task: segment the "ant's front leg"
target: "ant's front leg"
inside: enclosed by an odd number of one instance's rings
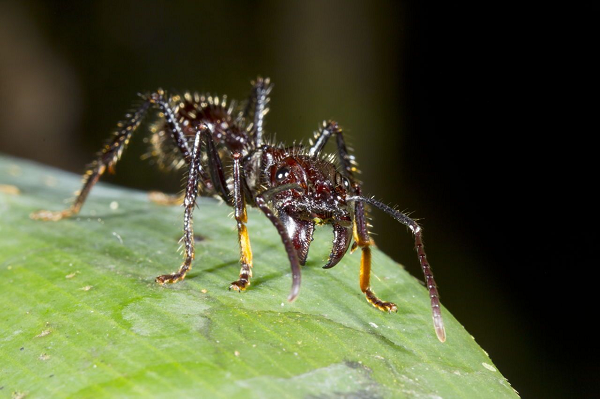
[[[369,236],[364,207],[364,203],[356,201],[355,205],[354,216],[354,234],[355,245],[353,249],[357,246],[361,248],[361,264],[359,281],[362,292],[365,293],[367,301],[380,310],[390,312],[397,311],[397,306],[393,303],[380,300],[371,289],[370,284],[371,260],[371,249],[372,241]],[[310,156],[318,156],[332,135],[336,135],[336,142],[339,160],[342,167],[342,173],[350,182],[350,193],[360,196],[361,192],[360,184],[353,174],[358,171],[354,160],[354,156],[350,154],[345,143],[342,130],[335,121],[326,121],[323,125],[316,137],[314,142],[309,151]]]
[[[373,243],[369,236],[364,210],[364,206],[362,202],[356,202],[355,208],[354,238],[356,243],[361,249],[361,262],[359,280],[361,290],[366,296],[367,301],[377,308],[383,311],[392,312],[397,311],[397,306],[393,303],[380,300],[371,289],[370,284],[371,262],[371,252],[370,245]],[[360,188],[358,185],[355,190],[360,196]]]
[[[241,163],[242,154],[237,152],[232,154],[233,164],[233,198],[227,185],[221,160],[210,131],[207,129],[201,132],[205,142],[209,171],[213,186],[218,195],[228,204],[234,207],[234,215],[237,223],[238,235],[238,239],[240,250],[240,260],[241,268],[238,280],[231,283],[228,289],[240,292],[246,289],[250,284],[250,279],[252,276],[252,252],[248,233],[246,225],[247,221],[245,194],[244,195],[240,161]]]
[[[155,281],[161,284],[170,283],[174,283],[184,279],[187,273],[192,267],[192,262],[194,258],[193,218],[193,211],[195,207],[198,190],[199,176],[202,169],[201,162],[201,154],[202,132],[209,129],[203,124],[196,133],[193,149],[188,168],[189,170],[184,200],[183,204],[185,208],[184,215],[184,234],[183,238],[185,250],[184,257],[184,262],[176,273],[158,276]]]
[[[240,249],[240,262],[241,266],[239,280],[232,282],[229,288],[240,292],[246,289],[250,284],[250,279],[252,276],[252,252],[249,237],[246,226],[247,221],[247,217],[245,197],[243,190],[240,161],[243,155],[239,153],[233,153],[233,186],[234,190],[233,195],[234,214],[237,222],[238,238]]]

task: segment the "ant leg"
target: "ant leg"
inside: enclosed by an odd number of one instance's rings
[[[156,105],[158,109],[162,112],[172,137],[186,163],[189,164],[191,160],[192,151],[189,147],[188,141],[186,135],[180,122],[179,123],[180,117],[178,114],[178,108],[170,106],[170,98],[165,100],[165,91],[159,88],[157,91],[147,96],[142,96],[152,103]],[[212,184],[209,177],[204,169],[200,165],[199,174],[202,182],[209,190],[212,189]]]
[[[329,120],[331,121],[324,121],[321,127],[315,136],[315,140],[309,151],[309,155],[313,157],[318,156],[321,152],[329,139],[332,135],[336,134],[336,142],[339,159],[343,169],[343,173],[350,181],[355,182],[354,173],[358,171],[355,160],[353,155],[350,155],[344,140],[342,131],[337,122]]]
[[[240,161],[243,154],[237,153],[232,154],[233,162],[233,187],[234,189],[233,202],[226,181],[221,160],[215,145],[213,139],[210,129],[206,128],[198,131],[205,143],[210,175],[215,190],[226,203],[234,207],[238,231],[238,239],[240,247],[240,259],[241,267],[239,280],[232,283],[229,288],[239,291],[244,290],[250,283],[250,279],[252,276],[252,254],[249,237],[246,226],[247,220],[247,216],[245,200],[242,183],[240,167]]]
[[[84,183],[82,189],[77,193],[77,197],[73,204],[67,209],[62,211],[48,211],[44,210],[35,212],[29,216],[33,219],[48,221],[57,221],[69,217],[78,213],[83,205],[88,195],[95,184],[107,169],[114,174],[114,167],[135,130],[139,127],[151,104],[150,100],[146,100],[142,104],[135,112],[126,114],[125,120],[117,125],[118,129],[111,141],[102,149],[97,160],[93,162],[91,166],[84,175]]]
[[[412,219],[406,215],[372,198],[368,198],[358,195],[347,198],[350,201],[365,202],[375,206],[385,212],[397,221],[407,226],[413,232],[415,239],[415,245],[420,263],[426,280],[426,285],[429,293],[431,304],[434,327],[438,338],[441,342],[445,342],[446,338],[445,328],[442,317],[438,290],[433,275],[431,268],[428,262],[424,247],[422,233],[422,228]]]
[[[177,113],[179,109],[169,106],[169,100],[165,100],[165,92],[160,89],[148,96],[149,101],[157,106],[160,111],[164,114],[167,127],[183,158],[189,165],[191,151],[188,144],[188,141],[181,125],[178,121],[180,118]],[[185,194],[175,195],[171,195],[156,191],[152,191],[147,195],[151,201],[159,205],[178,205],[182,204],[185,198]],[[203,185],[209,190],[213,190],[213,185],[208,175],[202,167],[199,172]]]
[[[200,134],[201,134],[206,146],[206,152],[208,160],[208,166],[212,187],[216,192],[228,205],[232,206],[234,205],[231,200],[231,195],[228,188],[221,159],[217,150],[212,135],[212,133],[209,128],[200,130]]]
[[[195,206],[198,193],[198,185],[202,175],[203,169],[201,164],[202,144],[203,138],[206,142],[210,173],[215,182],[217,191],[226,202],[229,203],[229,192],[226,186],[222,165],[212,139],[212,135],[210,130],[205,123],[196,128],[197,130],[192,155],[190,158],[188,178],[183,204],[185,208],[184,217],[184,235],[183,239],[185,249],[184,262],[177,272],[165,275],[158,276],[155,281],[161,284],[174,283],[184,279],[187,273],[192,267],[192,263],[194,256],[193,221],[193,211]]]
[[[252,275],[252,252],[249,237],[246,226],[247,220],[246,203],[242,183],[240,162],[242,157],[241,153],[234,153],[232,157],[233,159],[233,185],[234,189],[233,200],[235,218],[237,222],[238,238],[240,249],[240,261],[241,267],[238,281],[233,281],[228,289],[240,292],[246,289],[250,282]]]
[[[371,262],[371,252],[370,245],[373,243],[369,236],[365,215],[363,203],[357,201],[355,205],[355,213],[354,236],[355,242],[361,249],[361,263],[359,279],[360,287],[363,293],[365,293],[367,301],[380,310],[390,312],[397,311],[397,306],[393,303],[380,300],[371,289],[370,284]],[[357,192],[360,193],[360,187],[356,186]]]
[[[371,289],[370,284],[371,260],[371,249],[372,241],[369,235],[366,220],[364,206],[362,202],[357,201],[355,204],[354,225],[354,238],[355,242],[353,249],[357,246],[361,248],[361,264],[359,281],[362,292],[365,293],[367,301],[380,310],[390,312],[397,311],[397,306],[393,303],[380,300]],[[351,186],[351,192],[359,196],[361,195],[361,190],[359,182],[355,179],[354,174],[358,170],[353,156],[349,154],[344,140],[342,131],[336,121],[329,121],[323,123],[322,127],[316,136],[315,141],[309,151],[309,156],[315,156],[319,155],[330,137],[335,134],[339,159],[342,167],[342,173],[350,180]]]
[[[315,141],[310,150],[310,156],[317,156],[322,150],[330,137],[335,133],[340,162],[343,169],[342,173],[351,181],[351,190],[356,196],[347,197],[347,200],[355,200],[355,214],[354,233],[355,243],[352,248],[353,251],[358,245],[362,250],[360,276],[360,288],[366,295],[367,300],[374,306],[383,311],[397,311],[397,305],[378,299],[370,288],[371,253],[369,246],[373,243],[369,237],[363,202],[366,202],[381,209],[403,224],[409,227],[415,236],[415,243],[420,263],[426,279],[426,284],[430,295],[434,326],[438,339],[443,343],[446,339],[445,329],[442,318],[438,290],[424,250],[421,227],[413,220],[407,216],[373,199],[362,197],[360,184],[354,177],[354,172],[358,172],[353,156],[349,154],[340,128],[335,121],[323,122],[323,126],[315,137]]]
[[[165,120],[173,138],[182,155],[187,163],[190,164],[192,153],[185,135],[183,128],[179,122],[179,117],[177,114],[178,110],[169,105],[169,100],[165,98],[165,91],[159,88],[157,91],[148,95],[142,95],[142,97],[147,99],[150,103],[155,104],[158,109],[164,114]]]
[[[164,113],[166,121],[171,131],[173,137],[184,158],[189,164],[190,150],[182,128],[176,115],[178,111],[170,106],[162,89],[158,90],[150,95],[143,95],[144,102],[134,112],[126,114],[125,120],[117,124],[118,129],[113,138],[101,151],[98,158],[84,174],[82,189],[78,192],[75,201],[68,209],[61,211],[48,211],[44,210],[35,212],[29,216],[33,219],[48,221],[57,221],[74,215],[79,212],[91,190],[106,170],[113,173],[116,164],[135,130],[139,127],[149,108],[153,105],[157,107]],[[208,182],[208,177],[203,169],[199,171],[204,180]]]
[[[195,207],[198,190],[200,164],[201,156],[201,139],[202,131],[208,128],[204,125],[201,125],[196,135],[188,169],[189,170],[184,201],[184,234],[183,238],[185,251],[184,254],[184,262],[177,272],[165,275],[158,276],[155,280],[159,284],[174,283],[184,279],[187,273],[192,267],[192,262],[194,258],[193,216],[193,211]]]
[[[239,117],[245,119],[249,118],[251,115],[253,119],[252,127],[250,131],[255,148],[261,146],[263,142],[264,116],[270,111],[267,107],[270,100],[269,95],[272,89],[272,85],[269,78],[263,78],[259,76],[255,81],[252,81],[253,88],[245,106]]]

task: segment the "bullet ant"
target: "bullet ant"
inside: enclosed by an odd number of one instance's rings
[[[294,301],[298,295],[301,281],[301,265],[305,264],[316,225],[331,224],[333,228],[333,247],[324,268],[332,268],[342,259],[354,238],[352,250],[361,247],[360,287],[368,302],[382,311],[397,311],[397,305],[379,299],[370,288],[371,257],[370,240],[365,214],[365,204],[375,206],[409,228],[414,235],[418,258],[424,273],[431,301],[434,327],[439,340],[444,342],[446,338],[437,288],[424,250],[421,227],[411,218],[370,197],[362,196],[360,183],[355,177],[357,170],[354,158],[347,149],[342,131],[335,121],[324,122],[309,147],[297,145],[290,147],[269,143],[264,137],[264,122],[272,86],[269,79],[258,78],[252,85],[252,90],[248,100],[239,108],[234,101],[227,105],[227,99],[188,93],[169,96],[161,89],[148,94],[141,94],[142,103],[120,123],[113,138],[100,152],[97,159],[85,173],[83,186],[70,208],[59,212],[39,211],[30,215],[34,219],[57,221],[78,213],[94,185],[107,170],[114,173],[114,167],[131,137],[151,107],[159,111],[159,120],[151,127],[153,152],[164,166],[187,167],[188,175],[184,199],[184,261],[177,272],[156,277],[156,281],[161,284],[182,281],[191,268],[194,256],[193,214],[200,183],[204,195],[217,196],[234,209],[241,255],[239,279],[231,283],[230,290],[243,291],[249,286],[252,275],[252,254],[247,227],[246,205],[258,207],[276,228],[285,247],[292,271],[292,286],[288,301]],[[322,154],[324,146],[332,136],[336,140],[338,166],[333,157]],[[231,176],[226,176],[222,159],[230,159],[233,167]]]

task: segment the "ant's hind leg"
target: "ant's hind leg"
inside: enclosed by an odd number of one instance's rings
[[[229,289],[240,292],[246,289],[250,284],[250,279],[252,276],[252,252],[249,237],[246,226],[247,220],[245,197],[243,192],[240,167],[240,161],[243,156],[239,153],[233,153],[233,183],[234,190],[233,201],[235,218],[237,222],[238,238],[240,249],[240,262],[241,266],[239,279],[231,283]]]
[[[68,209],[61,211],[39,211],[33,213],[29,216],[33,219],[49,221],[57,221],[76,214],[79,212],[91,190],[106,170],[114,173],[114,167],[134,132],[139,126],[150,107],[154,107],[162,112],[172,137],[184,159],[189,163],[191,152],[177,113],[177,109],[170,105],[170,98],[161,88],[156,91],[145,95],[140,95],[144,101],[134,112],[126,114],[125,119],[117,125],[118,129],[112,139],[101,151],[98,158],[85,173],[83,187],[77,194],[76,200]],[[209,180],[204,170],[200,170],[201,177],[205,182]]]
[[[118,124],[118,129],[110,142],[104,146],[99,155],[98,159],[92,163],[91,167],[87,170],[83,178],[83,186],[81,190],[75,194],[77,195],[75,202],[68,209],[60,211],[51,211],[43,210],[35,212],[30,215],[32,219],[48,221],[57,221],[69,217],[78,213],[83,205],[88,195],[93,187],[106,170],[114,173],[114,167],[130,139],[132,134],[139,126],[152,103],[146,99],[136,111],[126,115],[124,121]]]
[[[263,140],[264,118],[269,111],[268,104],[270,100],[269,95],[272,89],[272,85],[269,78],[263,78],[259,76],[256,80],[252,81],[253,88],[244,108],[237,118],[247,120],[251,118],[252,128],[250,131],[251,135],[251,139],[256,147],[262,146]]]
[[[158,276],[155,280],[159,284],[174,283],[184,279],[187,273],[191,270],[194,256],[193,211],[195,207],[198,191],[199,175],[202,168],[200,163],[201,159],[201,141],[202,131],[208,128],[202,124],[196,134],[192,155],[190,158],[189,169],[185,195],[183,204],[185,208],[184,215],[184,234],[183,239],[185,251],[184,254],[184,262],[180,267],[178,271],[174,273]]]

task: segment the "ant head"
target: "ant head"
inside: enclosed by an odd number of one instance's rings
[[[287,209],[288,212],[304,219],[314,221],[318,224],[327,224],[346,219],[351,215],[351,208],[347,202],[347,196],[352,194],[350,183],[348,179],[338,172],[332,163],[305,156],[288,156],[272,164],[267,172],[271,190],[277,193],[273,196],[276,209]]]
[[[348,248],[352,237],[353,213],[352,206],[346,201],[346,197],[351,194],[350,184],[348,180],[340,174],[332,163],[305,156],[289,156],[271,165],[269,172],[270,185],[273,190],[281,189],[281,191],[273,195],[273,205],[277,210],[279,218],[284,224],[291,239],[298,253],[301,264],[305,263],[309,247],[314,231],[315,225],[332,224],[334,234],[333,247],[326,268],[334,267],[344,255]]]

